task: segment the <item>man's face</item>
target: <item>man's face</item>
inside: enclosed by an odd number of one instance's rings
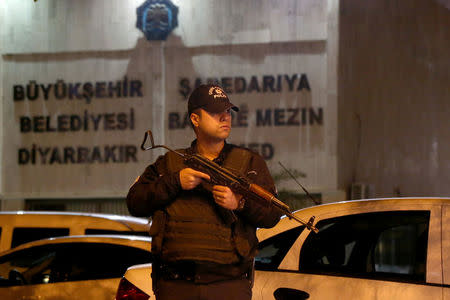
[[[210,113],[202,109],[200,109],[198,113],[194,113],[190,116],[192,121],[196,127],[197,131],[196,130],[197,135],[202,137],[219,141],[223,141],[229,136],[231,129],[231,113],[230,109],[219,113]]]

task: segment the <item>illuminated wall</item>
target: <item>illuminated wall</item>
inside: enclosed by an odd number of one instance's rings
[[[338,0],[242,1],[172,1],[178,8],[178,25],[165,41],[149,41],[136,26],[137,10],[145,1],[97,1],[7,1],[1,5],[5,12],[2,53],[3,85],[2,194],[5,199],[55,197],[123,197],[136,176],[162,152],[142,152],[139,148],[145,130],[152,129],[157,142],[176,148],[187,146],[193,138],[192,130],[185,123],[186,97],[198,82],[218,81],[228,93],[233,103],[241,107],[239,114],[235,115],[230,142],[247,146],[261,153],[266,159],[272,173],[277,176],[283,172],[279,162],[291,169],[310,190],[331,198],[338,194],[337,161],[337,83]],[[276,183],[281,190],[299,190],[292,180],[281,180]]]

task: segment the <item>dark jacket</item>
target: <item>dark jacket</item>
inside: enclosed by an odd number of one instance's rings
[[[211,193],[200,186],[192,191],[182,191],[179,179],[179,171],[183,166],[178,168],[168,167],[168,154],[158,158],[154,164],[148,166],[137,182],[131,187],[127,197],[127,203],[130,213],[135,216],[147,217],[154,216],[160,217],[162,210],[171,221],[171,212],[189,209],[187,205],[183,206],[183,203],[188,203],[195,200],[205,206],[203,210],[212,215],[217,210]],[[233,212],[237,218],[236,223],[231,226],[218,221],[220,216],[209,218],[212,227],[219,224],[224,230],[228,226],[235,236],[237,251],[244,261],[252,260],[255,254],[257,245],[256,232],[256,227],[263,227],[268,228],[274,226],[279,220],[282,213],[277,209],[266,202],[246,199],[243,210]],[[249,151],[250,157],[246,172],[251,182],[259,185],[274,194],[276,193],[274,183],[265,163],[261,156],[249,150],[243,151]],[[223,150],[214,161],[220,165],[223,164],[231,150],[236,146],[226,143]],[[194,140],[190,148],[185,149],[184,152],[191,154],[196,152]],[[160,227],[161,221],[153,220],[158,222],[154,227]],[[194,200],[185,201],[187,196]],[[153,227],[153,235],[158,234]],[[161,227],[155,229],[161,231]]]

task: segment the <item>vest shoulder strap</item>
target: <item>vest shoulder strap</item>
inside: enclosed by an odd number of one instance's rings
[[[238,146],[234,146],[228,154],[223,166],[233,172],[237,171],[239,175],[243,175],[245,176],[250,164],[250,162],[252,155],[250,151],[248,149],[242,148]]]
[[[167,168],[170,172],[174,172],[179,171],[185,167],[184,162],[182,157],[171,151],[170,151],[166,153],[166,160]],[[184,154],[186,153],[186,149],[178,149],[175,151]]]

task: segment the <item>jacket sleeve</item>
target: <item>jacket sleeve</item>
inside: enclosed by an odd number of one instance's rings
[[[269,228],[275,226],[278,222],[282,214],[282,211],[266,201],[259,201],[252,199],[246,199],[244,207],[240,214],[248,222],[257,227]],[[260,155],[256,154],[252,156],[250,164],[249,173],[251,174],[250,181],[262,187],[276,196],[276,188],[272,177],[263,158]]]
[[[131,215],[141,217],[149,217],[157,210],[169,204],[174,198],[181,188],[179,177],[179,172],[169,173],[166,166],[166,156],[160,156],[155,163],[147,167],[144,172],[134,184],[130,187],[126,200],[128,209]]]

